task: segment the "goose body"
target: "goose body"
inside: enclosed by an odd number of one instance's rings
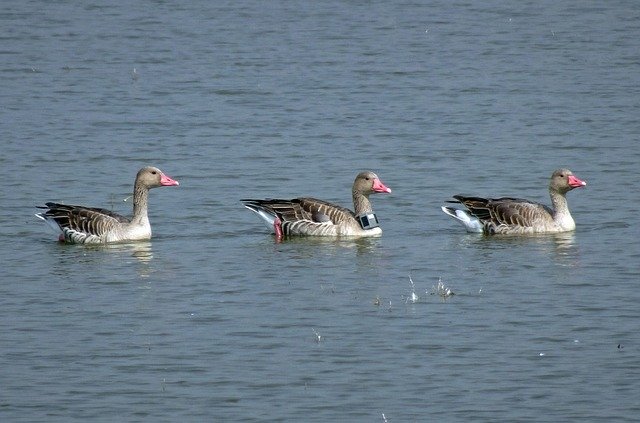
[[[549,184],[549,190],[552,207],[525,199],[506,197],[492,199],[486,198],[455,195],[453,203],[459,203],[465,206],[465,210],[446,206],[442,207],[443,212],[460,222],[468,232],[476,232],[488,234],[513,234],[520,235],[529,234],[552,233],[571,231],[575,229],[575,223],[569,211],[566,195],[572,189],[587,186],[585,182],[574,176],[569,169],[559,169],[553,172]]]
[[[259,215],[269,228],[273,230],[277,238],[281,238],[286,235],[323,236],[331,237],[346,236],[356,236],[361,237],[381,235],[382,231],[378,224],[377,218],[373,211],[369,198],[372,193],[391,193],[390,189],[383,184],[375,173],[368,171],[357,174],[352,189],[354,211],[325,201],[309,197],[295,198],[290,200],[276,199],[267,199],[263,200],[249,199],[241,200],[245,207]]]
[[[143,167],[137,174],[134,185],[133,202],[133,215],[130,219],[126,217],[105,209],[63,204],[48,202],[45,207],[39,207],[47,210],[35,215],[59,233],[59,240],[63,242],[82,244],[97,244],[129,241],[146,240],[150,239],[152,234],[148,214],[148,197],[150,189],[163,186],[176,186],[180,184],[161,172],[157,167]]]

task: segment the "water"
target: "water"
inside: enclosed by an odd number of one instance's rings
[[[4,421],[470,421],[636,421],[640,411],[639,313],[638,180],[640,7],[634,2],[587,3],[561,2],[255,2],[28,2],[8,1],[0,12],[2,57],[0,187],[3,209],[3,276],[0,285],[0,418]],[[349,206],[352,178],[362,169],[374,169],[394,193],[372,198],[385,233],[379,240],[297,240],[276,244],[256,216],[241,207],[239,198],[311,195]],[[578,228],[574,234],[528,238],[488,238],[467,234],[438,208],[451,194],[517,195],[548,203],[546,183],[553,168],[568,166],[589,185],[568,195]],[[137,169],[153,163],[182,184],[151,192],[152,242],[104,247],[62,246],[34,216],[36,205],[55,200],[130,211],[127,198]],[[445,299],[436,293],[439,280],[456,294]]]

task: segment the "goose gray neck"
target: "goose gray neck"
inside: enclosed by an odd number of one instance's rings
[[[569,212],[568,205],[565,194],[561,193],[556,190],[550,189],[549,192],[551,200],[552,206],[556,215],[559,214],[568,214]]]
[[[353,198],[354,210],[355,214],[357,215],[371,213],[373,210],[370,202],[368,197],[358,191],[354,190],[352,193]]]
[[[141,184],[136,183],[134,187],[133,204],[133,212],[132,223],[144,224],[148,222],[148,202],[149,188]]]
[[[550,189],[550,193],[551,201],[553,209],[553,219],[556,224],[564,230],[571,230],[575,229],[575,223],[571,215],[569,210],[568,205],[565,194],[557,191]]]

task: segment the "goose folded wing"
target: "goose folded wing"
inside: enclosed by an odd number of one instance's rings
[[[120,225],[124,223],[129,223],[129,219],[123,216],[106,209],[69,205],[54,203],[45,203],[48,209],[43,216],[54,220],[61,228],[98,236],[101,236]]]
[[[354,213],[348,209],[325,201],[312,198],[301,198],[296,200],[303,211],[307,219],[317,223],[321,223],[330,222],[334,224],[339,224],[355,218]]]
[[[523,199],[515,198],[500,198],[490,200],[487,204],[487,209],[490,215],[490,220],[498,224],[512,226],[529,227],[541,220],[552,219],[552,210],[546,206],[539,203]]]
[[[482,221],[489,220],[491,217],[491,213],[488,204],[491,200],[485,198],[479,197],[470,197],[459,195],[452,196],[457,200],[455,201],[450,201],[453,203],[460,203],[464,205],[471,214],[477,218]]]

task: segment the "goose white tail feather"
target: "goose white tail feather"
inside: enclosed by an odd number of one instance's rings
[[[43,220],[47,225],[49,227],[57,234],[63,233],[62,232],[62,228],[58,225],[56,221],[48,218],[41,213],[39,213],[35,214],[36,217]]]
[[[276,215],[271,213],[264,209],[256,207],[257,206],[249,205],[245,204],[245,207],[259,215],[265,224],[270,230],[274,231],[274,223],[277,217]]]
[[[466,211],[449,207],[443,206],[441,208],[443,212],[452,217],[461,223],[465,228],[467,232],[478,233],[483,233],[483,226],[481,222],[476,218],[467,213]]]

